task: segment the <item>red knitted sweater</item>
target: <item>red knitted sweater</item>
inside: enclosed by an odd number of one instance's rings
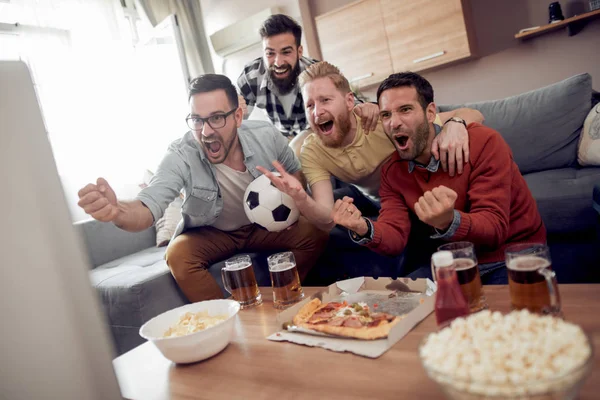
[[[397,153],[383,166],[380,191],[381,209],[378,220],[374,224],[373,240],[366,246],[379,253],[389,255],[399,255],[406,246],[411,226],[409,213],[414,213],[414,205],[423,193],[441,185],[451,188],[459,195],[454,208],[461,213],[461,222],[450,241],[469,241],[475,244],[479,263],[504,261],[504,248],[510,243],[529,242],[546,243],[546,232],[535,201],[513,158],[511,150],[497,131],[479,124],[473,123],[468,126],[470,157],[469,163],[464,165],[464,172],[451,177],[440,168],[434,173],[418,166],[409,174],[408,161],[401,161]]]

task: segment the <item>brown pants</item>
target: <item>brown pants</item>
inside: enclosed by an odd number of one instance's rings
[[[222,298],[222,292],[215,280],[207,269],[210,265],[243,252],[289,250],[293,252],[296,260],[300,279],[304,279],[324,249],[328,239],[328,234],[312,225],[305,218],[300,217],[299,221],[288,230],[277,232],[269,232],[254,225],[245,226],[235,231],[227,232],[211,227],[203,227],[190,230],[180,235],[170,243],[166,252],[166,261],[176,281],[190,302],[196,302],[204,300]]]

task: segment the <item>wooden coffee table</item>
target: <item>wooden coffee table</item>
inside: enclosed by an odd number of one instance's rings
[[[204,398],[209,399],[290,398],[357,399],[361,398],[442,399],[443,395],[438,386],[426,376],[417,352],[421,340],[429,333],[437,329],[434,314],[430,315],[392,348],[378,359],[369,359],[349,353],[338,353],[319,348],[313,348],[285,342],[272,342],[265,338],[280,328],[275,320],[277,311],[272,307],[271,287],[261,288],[264,302],[261,306],[240,311],[233,340],[224,351],[210,359],[190,365],[176,365],[165,359],[152,343],[146,343],[116,358],[113,363],[123,396],[132,399],[181,399]],[[597,399],[600,392],[600,284],[560,285],[564,313],[567,320],[580,325],[593,339],[595,350],[594,368],[581,392],[579,399]],[[509,312],[508,286],[484,286],[491,310]],[[321,288],[304,288],[309,296]]]

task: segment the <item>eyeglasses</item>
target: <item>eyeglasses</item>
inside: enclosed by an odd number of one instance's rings
[[[233,113],[238,109],[235,108],[226,113],[214,114],[206,118],[201,117],[196,115],[189,115],[186,117],[186,121],[189,128],[193,130],[198,131],[202,130],[204,126],[204,123],[208,123],[212,129],[217,129],[221,128],[225,126],[227,117]]]

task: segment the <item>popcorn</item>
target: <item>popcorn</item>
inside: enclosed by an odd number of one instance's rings
[[[420,355],[429,373],[439,380],[443,377],[434,376],[439,373],[445,374],[444,381],[459,390],[465,390],[475,394],[501,394],[510,396],[540,393],[570,385],[581,376],[569,377],[568,373],[583,365],[590,358],[591,350],[587,337],[580,327],[551,316],[542,316],[530,313],[526,310],[512,312],[504,316],[500,313],[486,310],[468,317],[455,319],[448,327],[436,333],[431,334],[420,349]]]

